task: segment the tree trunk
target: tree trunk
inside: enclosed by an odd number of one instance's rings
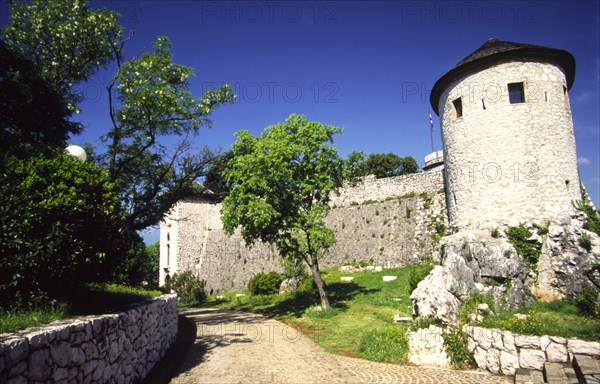
[[[311,271],[316,285],[318,290],[321,301],[321,305],[323,309],[329,309],[330,305],[325,288],[325,285],[320,272],[318,262],[319,261],[313,260],[312,264],[310,264]]]

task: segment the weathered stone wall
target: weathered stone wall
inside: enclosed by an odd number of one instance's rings
[[[434,194],[438,192],[444,188],[443,181],[443,172],[441,167],[427,172],[417,173],[386,178],[377,179],[373,174],[363,178],[361,182],[354,186],[347,185],[331,197],[331,204],[335,206],[347,206],[353,203],[362,203],[369,200],[380,201],[390,197],[401,196],[408,194],[419,194],[423,192]]]
[[[545,362],[555,362],[564,363],[572,361],[574,354],[600,357],[600,342],[590,342],[577,339],[569,339],[552,336],[543,336],[521,335],[507,331],[470,326],[466,326],[462,329],[468,334],[468,349],[472,353],[478,366],[493,373],[500,373],[512,376],[517,368],[522,368],[542,371]]]
[[[166,295],[139,305],[119,314],[86,317],[69,321],[55,323],[39,328],[30,329],[14,334],[0,334],[0,383],[40,383],[44,382],[85,383],[129,383],[138,382],[144,378],[170,347],[177,335],[177,297],[173,295]]]
[[[572,117],[567,95],[565,75],[560,68],[553,64],[536,62],[512,62],[499,64],[465,76],[448,86],[439,102],[448,197],[448,207],[451,227],[490,228],[531,221],[538,222],[550,221],[570,210],[572,200],[581,198]],[[507,83],[524,82],[525,103],[509,103]],[[462,117],[457,117],[452,102],[460,97],[462,102]]]
[[[325,267],[363,261],[387,267],[402,266],[438,256],[437,243],[447,224],[441,171],[425,173],[380,180],[370,178],[353,188],[345,188],[338,199],[332,203],[332,209],[326,220],[327,225],[335,229],[337,242],[320,264]],[[167,218],[161,224],[160,280],[163,285],[167,269],[170,275],[182,270],[193,270],[202,279],[206,281],[208,293],[216,293],[245,288],[249,279],[257,272],[281,271],[276,248],[260,243],[247,248],[238,232],[231,237],[225,236],[220,218],[221,205],[200,199],[188,199],[178,203]],[[390,188],[403,179],[409,183],[408,187]],[[371,188],[378,192],[369,197],[364,193]],[[376,187],[365,186],[372,182]]]

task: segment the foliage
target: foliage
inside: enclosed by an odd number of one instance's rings
[[[419,172],[419,167],[415,159],[410,156],[404,157],[404,158],[392,153],[382,154],[384,153],[374,153],[369,155],[362,165],[362,171],[364,175],[374,175],[379,178],[389,177]]]
[[[585,233],[582,233],[578,240],[579,245],[587,251],[590,252],[592,248],[592,241],[591,236],[587,233],[583,232]]]
[[[9,49],[32,63],[39,76],[50,84],[68,100],[71,110],[75,110],[75,105],[82,97],[72,93],[72,86],[89,78],[101,67],[107,66],[119,53],[120,46],[118,44],[123,32],[117,22],[118,13],[101,9],[88,9],[86,0],[73,0],[69,1],[53,0],[49,1],[34,0],[30,2],[10,2],[11,21],[2,31],[6,39],[6,44]]]
[[[566,300],[561,300],[550,302],[540,302],[530,305],[524,307],[514,311],[505,311],[498,309],[494,316],[487,317],[479,326],[507,330],[517,333],[524,334],[557,336],[570,338],[575,337],[586,340],[590,340],[594,341],[600,339],[600,321],[596,318],[582,316],[572,299]],[[513,316],[517,312],[528,315],[520,318]]]
[[[0,276],[1,305],[33,306],[50,298],[61,298],[76,290],[84,283],[109,279],[112,266],[118,263],[126,247],[117,196],[106,180],[106,173],[89,162],[84,163],[60,151],[52,156],[40,155],[24,160],[9,158],[0,177]]]
[[[581,315],[586,316],[600,320],[600,290],[592,285],[587,284],[582,287],[582,290],[580,294],[574,296],[570,300],[577,308]]]
[[[500,238],[500,230],[498,228],[494,228],[491,233],[491,236],[494,238]]]
[[[170,280],[170,288],[178,295],[178,299],[184,304],[200,304],[205,301],[207,296],[205,292],[205,281],[200,279],[194,275],[192,271],[187,270],[183,272],[174,274]]]
[[[258,240],[276,245],[282,257],[292,260],[303,260],[309,266],[318,287],[323,308],[329,308],[329,303],[320,274],[318,261],[335,242],[334,231],[325,226],[324,220],[330,209],[328,204],[330,193],[342,186],[344,178],[344,160],[340,158],[332,144],[334,134],[339,133],[340,129],[316,122],[310,122],[300,115],[292,115],[283,123],[266,128],[260,137],[253,137],[247,130],[236,133],[237,140],[233,145],[233,157],[224,173],[231,190],[223,202],[222,219],[226,233],[232,234],[237,227],[241,227],[241,234],[248,245]]]
[[[306,265],[300,260],[293,260],[282,258],[280,258],[280,263],[284,270],[282,274],[282,278],[285,279],[296,277],[302,279],[302,281],[306,280],[307,274],[306,269]]]
[[[541,253],[541,244],[534,240],[527,240],[534,234],[522,224],[517,227],[507,227],[505,231],[509,241],[517,251],[519,255],[523,258],[528,267],[531,269],[535,269]]]
[[[228,163],[233,156],[233,151],[228,151],[214,159],[205,176],[203,186],[215,194],[218,198],[223,199],[229,192],[229,187],[228,187],[223,173],[226,168]]]
[[[117,94],[116,101],[109,97],[110,114],[113,125],[104,139],[108,148],[104,161],[109,173],[110,181],[114,182],[123,204],[129,213],[129,226],[135,230],[143,229],[158,222],[175,202],[195,191],[196,187],[195,180],[206,174],[208,167],[217,156],[206,148],[195,154],[189,153],[193,146],[192,139],[202,126],[211,126],[208,116],[213,109],[224,103],[233,101],[233,91],[226,85],[216,90],[209,90],[198,99],[188,91],[190,76],[194,75],[191,68],[172,62],[171,42],[163,35],[154,42],[154,51],[144,53],[138,58],[122,64],[109,88],[109,95]],[[165,147],[160,139],[165,136],[186,137],[173,151]]]
[[[586,203],[588,197],[587,192],[581,183],[581,200],[576,200],[573,204],[576,209],[582,212],[587,216],[587,220],[584,225],[584,229],[588,230],[595,233],[600,236],[600,216],[599,211],[595,209],[592,205]]]
[[[405,327],[395,326],[380,330],[372,330],[364,334],[357,351],[360,357],[370,360],[383,362],[402,363],[406,361],[408,354],[408,341],[406,337],[406,331]]]
[[[160,296],[161,291],[150,291],[113,284],[90,284],[82,286],[80,290],[71,296],[68,303],[58,302],[51,300],[28,310],[6,310],[0,309],[0,333],[11,332],[45,324],[75,316],[86,315],[96,315],[118,311],[126,306]]]
[[[439,321],[433,317],[427,316],[429,317],[418,317],[412,320],[409,327],[410,331],[415,332],[420,329],[426,329],[430,327],[432,325],[438,325]]]
[[[456,369],[465,369],[477,366],[476,365],[473,355],[469,351],[467,346],[468,336],[466,333],[457,328],[451,328],[449,332],[443,334],[444,344],[452,365]]]
[[[33,63],[21,57],[16,53],[8,49],[5,41],[0,41],[0,157],[4,158],[11,155],[22,158],[42,152],[46,153],[53,148],[63,148],[69,134],[74,134],[80,132],[81,128],[79,124],[67,121],[72,113],[63,95],[59,92],[46,80],[39,75]]]
[[[159,267],[159,242],[149,245],[145,245],[140,235],[135,233],[129,233],[128,240],[128,249],[120,263],[114,266],[112,281],[118,284],[131,286],[142,287],[149,289],[158,289]]]
[[[478,292],[473,292],[466,301],[462,305],[458,315],[459,320],[463,324],[468,324],[470,321],[469,315],[477,312],[477,306],[484,303],[488,305],[489,309],[493,312],[495,311],[495,304],[492,296],[489,294],[484,295]]]
[[[254,295],[265,295],[278,293],[280,286],[282,282],[282,278],[280,274],[276,272],[272,271],[268,273],[260,272],[254,275],[249,281],[247,287],[250,292]]]
[[[424,263],[416,266],[411,270],[409,277],[409,291],[412,293],[416,288],[419,283],[426,278],[434,267],[434,265],[428,263]]]

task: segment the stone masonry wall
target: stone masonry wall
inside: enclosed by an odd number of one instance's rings
[[[362,203],[369,200],[377,201],[396,196],[401,196],[412,193],[417,194],[424,192],[433,194],[444,188],[443,181],[443,172],[441,167],[427,172],[417,173],[386,178],[377,179],[374,175],[365,176],[360,183],[354,186],[347,185],[331,197],[331,204],[335,206],[347,206],[353,203]]]
[[[561,221],[559,217],[570,210],[572,200],[581,199],[572,116],[567,94],[565,75],[559,67],[548,63],[515,61],[492,66],[473,74],[469,74],[449,85],[439,102],[448,197],[448,207],[451,225],[456,228],[491,229],[498,226],[517,225],[521,222],[534,222]],[[507,87],[508,83],[523,83],[525,102],[510,104]],[[452,103],[459,98],[462,102],[462,116],[457,116]]]
[[[119,314],[86,317],[52,324],[39,328],[34,328],[13,334],[0,334],[0,383],[7,383],[133,383],[142,380],[160,359],[175,340],[178,328],[177,295],[164,295],[156,299],[141,304]]]
[[[447,223],[441,170],[386,179],[366,178],[360,185],[345,188],[332,203],[332,209],[326,220],[327,225],[335,229],[337,242],[320,264],[324,267],[341,265],[361,261],[388,267],[402,266],[437,256],[438,233]],[[225,235],[220,218],[221,205],[198,199],[188,199],[178,203],[167,218],[161,224],[161,235],[160,280],[163,284],[167,269],[170,275],[183,270],[192,270],[206,282],[208,293],[218,293],[226,291],[244,289],[249,279],[257,272],[282,271],[275,248],[259,242],[247,248],[238,232],[230,237]],[[402,180],[408,184],[403,187]]]
[[[521,335],[506,331],[470,326],[466,326],[462,329],[468,334],[468,349],[472,353],[478,366],[493,373],[500,373],[513,376],[517,368],[531,369],[541,371],[546,361],[551,362],[564,363],[572,361],[574,354],[600,357],[600,342],[592,342],[575,339],[567,339],[562,337],[546,336]]]

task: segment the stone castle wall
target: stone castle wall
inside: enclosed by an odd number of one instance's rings
[[[133,383],[141,381],[164,355],[175,339],[178,331],[177,297],[173,295],[166,295],[139,305],[119,314],[88,317],[51,324],[40,328],[33,328],[14,334],[0,334],[0,383],[8,383],[74,382],[81,383]]]
[[[332,200],[332,209],[326,220],[327,225],[336,230],[337,242],[320,264],[324,267],[363,261],[387,267],[397,267],[436,257],[439,234],[447,224],[442,177],[443,173],[439,170],[385,179],[366,178],[362,183],[354,187],[346,187]],[[170,275],[183,270],[192,270],[202,279],[206,281],[208,293],[216,293],[245,288],[248,280],[257,272],[282,271],[276,248],[262,243],[247,247],[238,232],[230,237],[225,235],[220,218],[221,205],[200,199],[188,199],[178,203],[167,218],[161,224],[161,234],[160,281],[163,285],[167,270]]]
[[[510,62],[496,65],[466,76],[452,83],[442,95],[439,104],[447,181],[449,218],[453,227],[490,228],[532,221],[542,223],[555,219],[569,210],[572,200],[581,198],[572,117],[567,95],[565,75],[557,65],[535,62]],[[525,102],[510,104],[507,84],[524,82]],[[452,102],[460,97],[462,104],[462,117],[457,116]]]

